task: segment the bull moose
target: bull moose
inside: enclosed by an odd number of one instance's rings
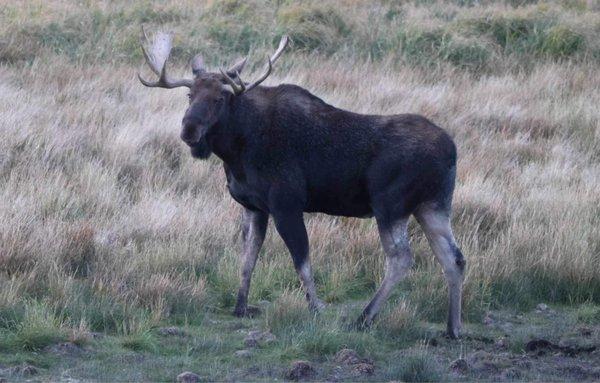
[[[213,153],[222,160],[230,194],[243,208],[240,286],[233,315],[242,316],[249,314],[247,301],[252,273],[264,239],[270,215],[289,251],[305,292],[310,310],[319,311],[325,305],[317,296],[309,259],[309,244],[303,212],[317,212],[331,215],[363,218],[375,217],[386,260],[385,274],[381,285],[356,322],[361,327],[369,326],[397,283],[406,275],[413,263],[407,231],[408,218],[413,215],[421,226],[436,257],[443,269],[449,290],[448,336],[458,337],[461,326],[461,298],[465,260],[454,239],[449,219],[455,181],[457,156],[455,144],[448,134],[423,116],[411,114],[391,115],[364,115],[342,110],[330,105],[301,87],[287,84],[270,87],[261,85],[288,44],[288,36],[283,36],[276,51],[268,60],[265,71],[256,81],[249,83],[240,78],[247,59],[242,59],[227,70],[208,72],[200,55],[190,60],[194,79],[173,79],[167,74],[166,63],[173,45],[170,33],[157,32],[152,42],[143,34],[142,49],[148,65],[159,78],[154,83],[137,75],[144,86],[166,88],[189,87],[189,106],[183,118],[180,137],[190,148],[192,157],[206,159]]]

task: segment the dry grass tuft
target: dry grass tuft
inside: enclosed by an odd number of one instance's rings
[[[94,239],[95,235],[94,230],[88,225],[84,225],[71,229],[67,234],[66,242],[60,254],[60,262],[65,268],[67,272],[80,277],[85,277],[89,275],[91,271],[93,262],[95,261],[96,251],[96,247]]]
[[[291,327],[300,327],[306,325],[306,322],[310,320],[312,316],[306,308],[306,304],[304,299],[299,291],[292,292],[288,291],[284,291],[280,297],[274,302],[272,307],[267,311],[265,320],[266,326],[276,332],[282,329],[288,329]]]
[[[382,333],[387,338],[403,339],[415,337],[415,332],[418,326],[418,322],[417,311],[406,300],[400,300],[399,302],[395,302],[392,309],[388,312],[380,314],[378,321],[376,325],[376,330]]]

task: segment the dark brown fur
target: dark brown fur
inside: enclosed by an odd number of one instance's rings
[[[439,236],[435,225],[439,226],[449,217],[456,172],[456,148],[450,136],[443,130],[422,116],[410,114],[385,116],[356,114],[333,107],[299,86],[285,84],[274,87],[259,86],[241,95],[233,95],[220,74],[200,72],[190,92],[190,105],[184,117],[181,137],[190,147],[194,157],[206,158],[214,152],[223,162],[229,191],[232,197],[246,209],[246,230],[254,230],[255,234],[247,236],[242,281],[235,313],[243,316],[247,311],[247,297],[251,275],[266,228],[268,217],[273,216],[276,227],[289,249],[295,266],[307,292],[307,297],[313,309],[322,305],[317,298],[308,261],[308,239],[303,220],[303,212],[316,212],[349,217],[376,217],[380,232],[388,237],[386,251],[391,269],[386,272],[386,282],[361,317],[361,321],[370,322],[393,287],[413,261],[405,239],[399,240],[397,236],[405,237],[405,222],[411,214],[422,214],[426,223],[430,222],[430,237],[442,260],[450,247],[460,269],[452,274],[454,287],[464,267],[464,259],[455,244],[449,227]],[[453,307],[455,314],[449,318],[449,331],[454,335],[458,334],[460,302],[455,290]]]

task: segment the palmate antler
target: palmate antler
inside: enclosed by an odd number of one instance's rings
[[[138,77],[142,84],[148,87],[157,87],[169,89],[179,87],[185,87],[192,88],[194,81],[191,79],[172,79],[167,75],[166,66],[172,47],[172,38],[171,34],[163,32],[157,32],[151,44],[142,26],[141,46],[146,62],[154,73],[159,76],[158,81],[153,82],[146,80],[138,73]],[[226,72],[221,69],[221,73],[226,81],[231,87],[235,95],[239,95],[252,89],[260,84],[271,74],[273,65],[283,52],[289,42],[288,36],[284,35],[281,39],[277,50],[268,60],[268,66],[266,70],[260,78],[254,82],[248,85],[242,80],[238,71],[233,70],[237,77],[239,83],[232,79]],[[196,56],[191,63],[193,72],[196,76],[204,72],[204,68],[202,60],[200,56]],[[242,67],[245,62],[244,58],[244,62],[237,63],[233,68]],[[148,52],[146,46],[150,45],[150,49]]]
[[[138,72],[138,77],[142,84],[148,87],[157,87],[169,89],[179,87],[186,87],[191,88],[193,84],[193,80],[189,79],[172,79],[167,75],[166,68],[166,63],[172,48],[172,38],[171,34],[163,32],[156,33],[152,42],[149,53],[145,46],[150,42],[143,28],[142,29],[142,40],[141,45],[143,53],[147,63],[152,70],[159,78],[157,82],[146,81]]]
[[[285,34],[281,39],[278,48],[274,54],[268,59],[268,66],[266,70],[260,78],[254,82],[248,85],[241,79],[240,75],[236,70],[236,75],[239,80],[239,84],[234,80],[221,68],[220,71],[224,78],[231,87],[235,95],[239,95],[252,89],[257,86],[261,83],[271,74],[273,65],[276,61],[281,55],[289,42],[289,37]]]

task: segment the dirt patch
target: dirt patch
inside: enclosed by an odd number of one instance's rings
[[[469,367],[468,363],[465,359],[459,358],[451,363],[449,367],[450,370],[456,374],[461,375],[466,375],[469,371]]]
[[[20,365],[16,366],[9,367],[4,369],[0,369],[0,374],[4,375],[20,377],[30,377],[38,374],[39,370],[35,366],[25,363]]]
[[[563,374],[577,380],[584,380],[591,379],[595,380],[600,379],[600,367],[591,367],[578,364],[576,365],[571,365],[558,368]]]
[[[495,340],[492,338],[484,336],[472,335],[466,335],[462,338],[465,340],[470,341],[480,342],[486,344],[491,344],[495,343]]]
[[[547,340],[543,339],[533,339],[526,344],[525,349],[528,353],[533,353],[536,355],[541,356],[551,352],[559,352],[565,355],[570,356],[575,356],[581,353],[589,353],[594,351],[598,348],[595,346],[584,346],[566,345],[556,344]]]
[[[250,358],[252,355],[252,351],[245,349],[243,350],[239,350],[234,352],[234,356],[238,358]]]
[[[473,353],[467,357],[468,371],[472,372],[476,375],[487,376],[495,376],[501,373],[501,376],[508,375],[515,375],[514,371],[512,372],[508,371],[509,369],[518,367],[520,369],[527,370],[532,366],[528,356],[516,355],[506,352],[490,352],[481,350]]]
[[[248,333],[244,340],[244,346],[248,348],[254,348],[258,347],[262,345],[267,345],[272,343],[276,341],[276,336],[269,331],[265,331],[253,330]]]
[[[172,336],[183,337],[187,335],[185,331],[177,327],[162,327],[157,330],[158,334],[162,336]]]
[[[352,372],[356,375],[370,375],[374,373],[375,369],[374,364],[372,363],[368,363],[363,362],[355,364],[352,368]]]
[[[198,375],[194,373],[188,371],[182,373],[177,376],[177,382],[184,383],[196,383],[201,381],[201,377]]]
[[[577,331],[580,335],[584,337],[588,337],[592,336],[593,332],[593,331],[590,327],[584,326],[582,326],[578,328]]]
[[[351,349],[345,348],[337,352],[334,358],[334,362],[338,363],[347,368],[349,367],[349,372],[351,376],[370,375],[376,370],[372,359],[362,357],[355,351]],[[344,374],[343,368],[336,371],[338,379]]]
[[[76,357],[86,352],[84,348],[76,344],[69,342],[65,342],[45,347],[44,351],[58,355],[63,356],[67,356]]]
[[[285,374],[285,378],[289,380],[298,381],[311,379],[316,376],[316,371],[310,363],[306,361],[299,360],[293,362],[291,367]]]
[[[335,362],[349,365],[354,364],[360,363],[362,360],[359,356],[354,350],[345,348],[337,352],[334,358]]]

